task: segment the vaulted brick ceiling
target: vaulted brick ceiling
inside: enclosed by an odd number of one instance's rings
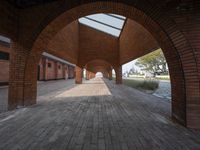
[[[56,1],[54,0],[7,0],[8,2],[12,4],[18,8],[25,8],[36,5],[44,4],[49,2]]]
[[[172,8],[176,7],[178,8],[180,7],[186,9],[191,5],[188,5],[192,2],[197,1],[197,0],[148,0],[151,2],[155,4],[156,2],[156,4],[162,6],[160,7],[165,7],[169,9]],[[57,0],[6,0],[10,3],[18,8],[26,8],[31,6],[45,4],[49,2],[55,1]]]

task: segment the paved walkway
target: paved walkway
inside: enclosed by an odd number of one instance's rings
[[[74,83],[74,79],[69,79],[67,80],[59,80],[45,81],[47,82],[43,81],[38,81],[37,92],[37,98],[41,99],[39,100],[44,99],[41,97],[46,97],[46,95],[55,94],[55,91],[59,92],[60,91],[69,89],[67,88],[72,88],[70,87],[75,86]],[[7,111],[8,97],[8,86],[2,86],[4,87],[0,87],[0,113]]]
[[[166,80],[167,81],[163,80],[160,80],[159,83],[159,87],[153,94],[153,95],[166,99],[171,100],[171,85],[170,81]]]
[[[156,149],[169,150],[200,150],[200,132],[187,129],[177,124],[173,123],[170,119],[170,103],[152,95],[149,95],[123,85],[115,85],[114,82],[103,80],[100,78],[96,78],[90,81],[86,81],[81,85],[65,85],[68,87],[55,90],[38,97],[38,104],[28,108],[24,108],[9,112],[0,114],[0,149],[3,150],[129,150],[152,150]]]

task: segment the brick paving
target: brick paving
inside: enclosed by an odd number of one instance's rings
[[[47,94],[48,95],[55,94],[56,91],[59,92],[67,89],[73,87],[71,86],[75,86],[74,83],[74,79],[70,79],[66,80],[60,80],[44,81],[38,81],[37,92],[37,97],[41,102],[41,99],[46,99]],[[0,113],[5,112],[7,111],[8,97],[8,86],[2,86],[4,87],[0,87]]]
[[[166,150],[175,150],[179,149],[184,150],[200,150],[200,131],[189,130],[175,123],[170,120],[170,103],[152,95],[143,93],[137,90],[121,85],[115,85],[113,81],[103,80],[100,78],[96,78],[79,85],[71,84],[59,89],[59,88],[45,94],[38,96],[38,104],[31,107],[23,108],[13,111],[0,114],[0,149],[5,150],[41,150],[39,149],[48,150],[136,150],[134,149],[143,150],[159,149]]]

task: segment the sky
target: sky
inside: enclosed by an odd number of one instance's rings
[[[133,67],[137,70],[139,71],[141,69],[139,67],[135,65],[136,60],[132,60],[134,61],[131,61],[127,63],[122,66],[122,71],[124,74],[127,70],[128,71]]]

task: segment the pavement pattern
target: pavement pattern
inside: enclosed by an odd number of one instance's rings
[[[159,149],[166,150],[200,150],[200,131],[191,130],[184,127],[171,121],[170,117],[171,113],[171,107],[170,103],[152,95],[144,93],[129,87],[122,85],[117,85],[112,81],[100,78],[95,78],[80,85],[68,84],[64,82],[51,83],[54,84],[51,89],[56,89],[48,91],[43,85],[43,94],[38,96],[38,103],[32,106],[15,110],[0,114],[0,150],[155,150]],[[62,88],[55,88],[59,86]]]
[[[159,85],[158,89],[152,94],[158,97],[160,97],[164,99],[171,100],[171,85],[170,81],[166,80],[167,81],[163,80],[161,80],[159,81]]]

